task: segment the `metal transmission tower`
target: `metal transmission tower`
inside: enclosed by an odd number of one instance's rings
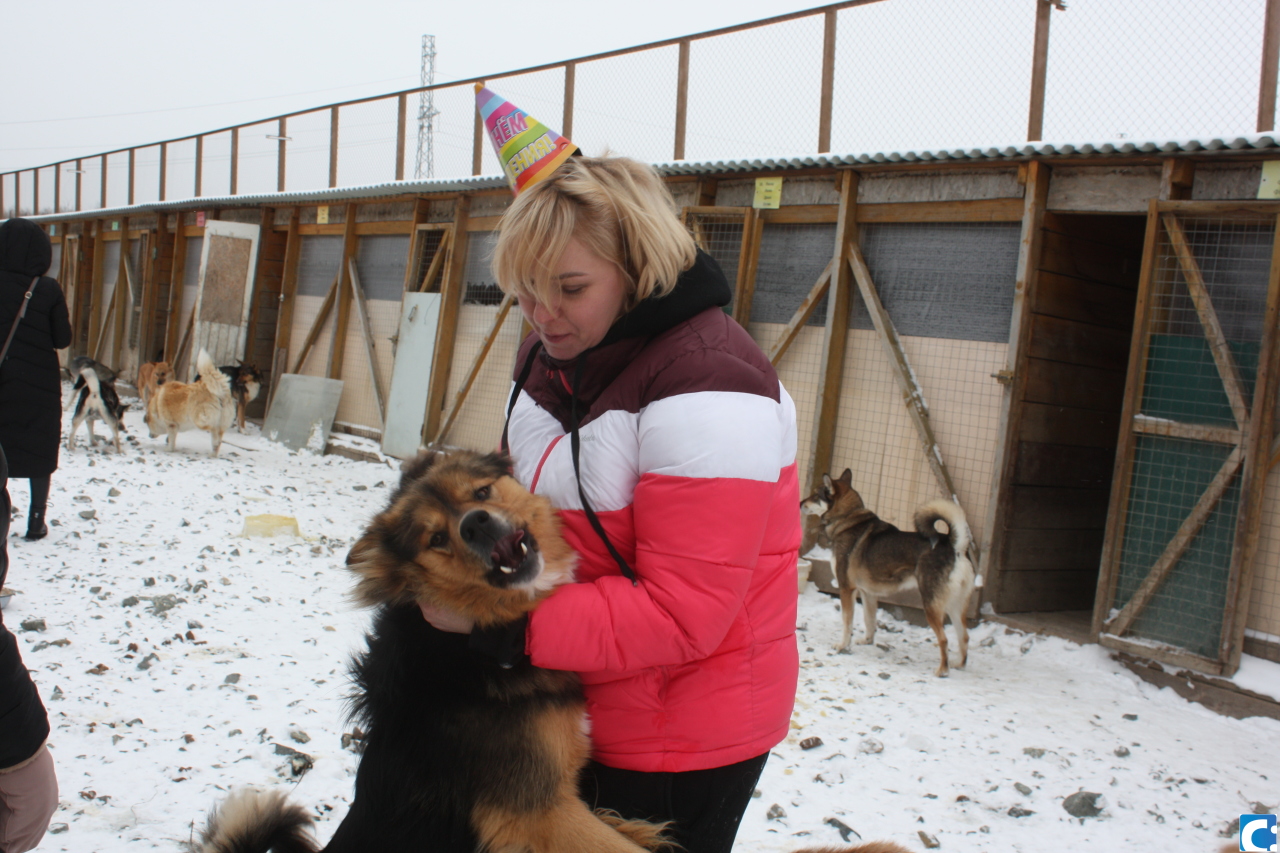
[[[434,119],[440,112],[434,108],[434,90],[424,89],[420,94],[415,172],[415,179],[434,177]],[[431,35],[422,35],[421,86],[426,87],[434,84],[436,51],[435,46],[435,37]]]

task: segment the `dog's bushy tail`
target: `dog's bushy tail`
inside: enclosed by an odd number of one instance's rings
[[[313,818],[300,806],[291,804],[283,793],[247,789],[235,793],[211,812],[197,848],[198,853],[314,853],[319,850],[310,831]]]
[[[940,499],[926,503],[918,508],[914,516],[914,525],[918,534],[931,539],[940,534],[934,524],[940,520],[946,523],[949,533],[948,537],[950,545],[957,555],[963,555],[968,550],[972,537],[965,513],[959,505],[950,501]]]
[[[216,397],[226,400],[231,398],[231,387],[227,376],[216,366],[206,350],[202,348],[199,353],[197,360],[197,370],[199,374],[199,381]]]

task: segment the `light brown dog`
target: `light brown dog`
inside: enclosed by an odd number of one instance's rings
[[[228,379],[214,364],[206,351],[201,349],[197,361],[197,367],[200,373],[199,381],[192,383],[169,381],[157,388],[146,409],[145,418],[152,438],[168,433],[168,450],[175,451],[178,432],[200,428],[211,435],[213,456],[217,456],[224,433],[231,425],[236,410]]]
[[[165,361],[146,362],[138,368],[136,384],[144,410],[158,387],[163,385],[174,378],[174,372],[171,366]]]

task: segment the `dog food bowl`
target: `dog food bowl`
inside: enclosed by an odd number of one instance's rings
[[[299,526],[295,517],[271,514],[245,516],[242,536],[247,538],[254,537],[271,537],[283,535],[301,537]]]
[[[803,593],[808,583],[811,569],[811,564],[810,560],[803,558],[799,558],[797,567],[798,573],[798,592]]]

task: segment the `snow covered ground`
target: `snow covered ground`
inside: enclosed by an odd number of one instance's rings
[[[41,851],[179,850],[212,804],[237,785],[279,786],[316,811],[319,837],[327,838],[345,813],[359,756],[344,745],[347,658],[360,644],[368,615],[348,603],[344,555],[364,523],[379,509],[398,473],[389,465],[290,452],[256,435],[229,434],[216,460],[204,433],[183,433],[175,455],[148,436],[137,411],[126,415],[132,436],[123,457],[102,449],[64,451],[51,498],[52,535],[40,542],[24,542],[25,516],[14,520],[9,585],[19,590],[4,612],[50,711],[63,802]],[[942,851],[1138,850],[1218,851],[1229,840],[1219,835],[1242,813],[1276,810],[1280,802],[1280,720],[1225,718],[1139,680],[1097,647],[1012,632],[988,622],[973,631],[969,668],[935,679],[936,653],[931,632],[883,615],[876,646],[856,646],[851,656],[833,653],[839,630],[838,602],[809,587],[800,598],[801,680],[790,737],[775,750],[738,834],[741,853],[771,853],[850,839],[893,839],[916,851],[936,843]],[[296,517],[303,537],[242,538],[245,516],[271,513]],[[1064,811],[1064,798],[1081,790],[1102,794],[1100,815],[1081,820]],[[1280,688],[1280,665],[1249,659],[1251,686]],[[9,484],[16,507],[26,514],[26,482]]]

